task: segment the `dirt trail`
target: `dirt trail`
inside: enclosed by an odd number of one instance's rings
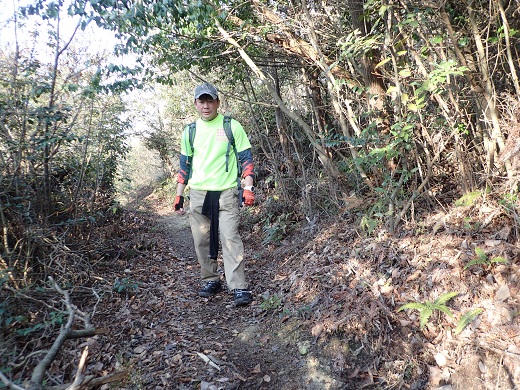
[[[153,197],[149,197],[132,216],[135,226],[128,234],[134,242],[137,254],[133,259],[119,262],[120,270],[111,270],[123,276],[128,284],[137,283],[139,287],[134,295],[117,294],[107,305],[103,306],[96,317],[109,330],[110,340],[99,338],[96,345],[106,359],[100,367],[128,367],[131,373],[123,388],[128,389],[317,389],[335,389],[341,387],[321,365],[307,353],[310,343],[301,339],[299,332],[300,321],[286,321],[281,329],[279,317],[262,310],[260,295],[273,287],[274,271],[249,253],[246,267],[256,300],[247,307],[235,308],[231,295],[227,291],[209,299],[198,298],[197,291],[200,286],[199,271],[193,248],[188,215],[180,216]],[[115,350],[118,362],[108,361]]]

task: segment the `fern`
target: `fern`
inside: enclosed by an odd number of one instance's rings
[[[484,263],[486,262],[478,261],[478,259],[473,259],[464,266],[464,270],[468,269],[469,268],[474,265],[486,264]]]
[[[459,321],[454,331],[456,335],[463,331],[465,327],[475,320],[484,310],[485,309],[479,308],[468,311],[464,314]]]
[[[478,247],[476,247],[475,250],[475,254],[476,254],[478,259],[483,260],[487,260],[487,256],[484,250]]]
[[[436,299],[434,303],[438,305],[443,305],[456,296],[460,294],[457,292],[450,292],[443,295]]]
[[[420,317],[420,328],[422,329],[426,324],[435,310],[439,311],[445,314],[451,318],[453,318],[453,315],[449,308],[446,305],[447,302],[459,294],[458,292],[450,292],[440,296],[433,302],[428,301],[422,302],[411,302],[403,305],[397,310],[399,311],[412,309],[413,310],[418,310]]]
[[[476,258],[475,258],[469,262],[464,266],[464,270],[465,270],[474,265],[486,265],[488,266],[494,263],[505,263],[509,262],[503,257],[497,257],[490,259],[488,257],[486,253],[481,248],[477,247],[475,249]]]
[[[433,304],[432,306],[433,308],[442,312],[449,316],[451,318],[453,318],[453,314],[452,313],[449,309],[449,308],[443,305],[439,305]]]
[[[508,260],[503,257],[499,256],[499,257],[492,258],[490,261],[490,263],[508,263]]]

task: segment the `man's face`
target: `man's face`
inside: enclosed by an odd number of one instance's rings
[[[217,111],[220,105],[220,100],[214,99],[209,95],[203,95],[196,99],[195,100],[195,106],[200,115],[201,118],[206,121],[210,121],[218,115]]]

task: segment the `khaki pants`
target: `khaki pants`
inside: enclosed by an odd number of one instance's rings
[[[221,192],[219,203],[219,234],[221,245],[224,268],[227,283],[229,290],[238,289],[247,289],[244,270],[244,250],[242,241],[238,230],[239,222],[238,191],[235,187]],[[204,282],[215,280],[219,280],[217,261],[209,258],[210,248],[210,235],[209,231],[210,227],[210,219],[201,214],[202,206],[206,195],[206,191],[190,189],[190,222],[196,254],[201,268],[201,277]]]

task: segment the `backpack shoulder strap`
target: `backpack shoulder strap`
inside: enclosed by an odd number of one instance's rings
[[[230,116],[224,116],[223,122],[224,130],[230,144],[235,148],[235,142],[231,127],[231,123],[232,117]]]
[[[188,125],[188,134],[189,142],[192,153],[193,155],[194,149],[194,140],[196,132],[196,122],[193,122]]]
[[[226,154],[226,172],[228,172],[228,168],[229,156],[231,146],[235,155],[237,166],[237,181],[240,187],[240,179],[242,172],[242,168],[239,159],[231,126],[231,120],[232,120],[231,116],[224,116],[223,125],[225,133],[228,139],[228,146]]]
[[[228,164],[230,148],[232,145],[235,156],[237,167],[237,186],[239,193],[239,207],[242,203],[241,181],[242,171],[242,166],[239,159],[238,153],[236,148],[235,141],[232,131],[231,124],[231,116],[224,116],[224,130],[228,139],[228,146],[226,156],[226,172],[228,172]]]

